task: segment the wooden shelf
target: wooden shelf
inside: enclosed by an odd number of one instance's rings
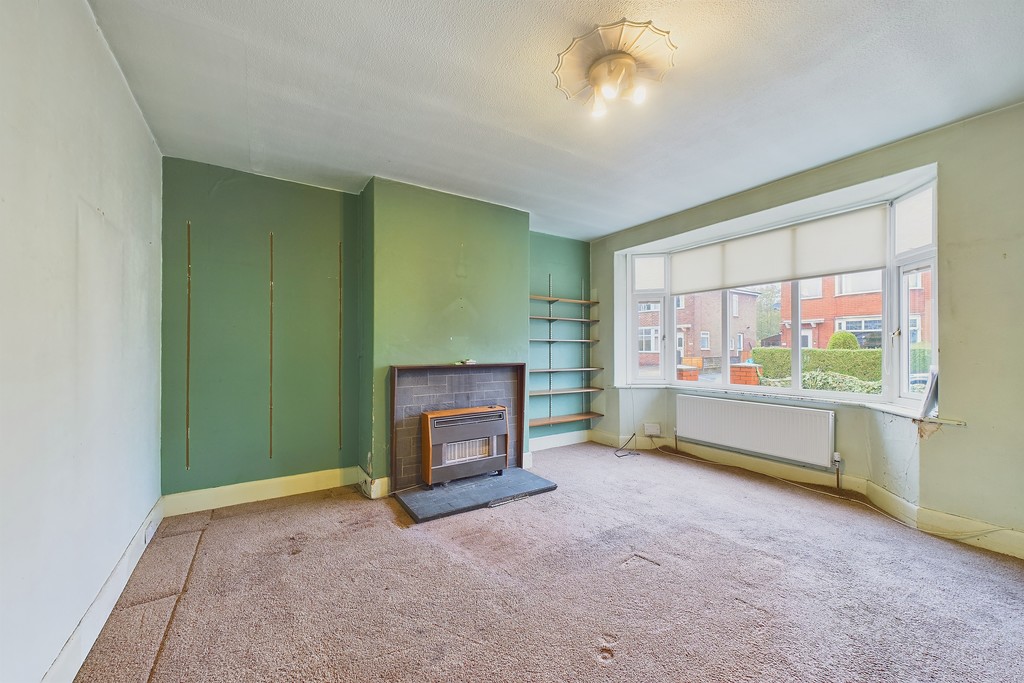
[[[595,323],[599,321],[597,319],[581,318],[560,317],[538,316],[528,316],[532,319],[537,320],[560,321],[567,321],[585,323]]]
[[[544,301],[553,303],[557,302],[587,305],[595,305],[599,303],[598,301],[589,300],[573,299],[558,297],[554,297],[538,295],[530,295],[530,300]]]
[[[536,427],[573,422],[582,421],[603,417],[602,414],[594,412],[584,412],[584,413],[561,415],[531,419],[529,422],[529,427]]]
[[[547,367],[529,371],[545,378],[546,388],[528,392],[529,398],[545,397],[546,416],[538,415],[528,421],[531,427],[586,421],[603,415],[592,412],[579,412],[563,415],[552,414],[560,409],[580,411],[590,411],[592,397],[603,389],[590,386],[591,376],[582,374],[603,369],[590,366],[592,348],[586,345],[597,343],[596,339],[582,338],[592,336],[596,330],[592,326],[597,320],[589,317],[589,307],[598,301],[553,296],[552,275],[548,274],[548,295],[531,294],[530,321],[538,320],[546,323],[543,331],[531,322],[531,334],[546,333],[548,337],[528,339],[532,343],[547,343]],[[562,376],[561,389],[554,386],[555,373],[580,372],[580,376]],[[561,347],[556,355],[554,343],[580,344],[579,348]],[[555,401],[554,396],[580,396],[566,405],[566,401]],[[541,409],[541,401],[529,401],[531,408]],[[580,281],[580,296],[586,295],[585,281]],[[544,302],[545,310],[541,311],[539,306],[532,305],[533,301]],[[579,367],[554,367],[576,363]],[[564,307],[556,309],[556,303]],[[578,353],[578,359],[570,358]],[[573,310],[572,305],[580,306]],[[568,327],[575,324],[580,327]],[[574,336],[581,338],[564,338]]]
[[[547,396],[571,394],[592,393],[603,391],[603,388],[591,387],[575,387],[577,388],[556,389],[540,391],[535,391],[529,392],[529,396]]]
[[[545,373],[568,372],[577,372],[600,371],[604,369],[599,367],[578,367],[576,368],[555,368],[533,369],[529,370],[530,373]]]

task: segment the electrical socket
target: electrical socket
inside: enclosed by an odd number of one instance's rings
[[[643,423],[644,436],[654,436],[661,437],[661,427],[659,423]]]

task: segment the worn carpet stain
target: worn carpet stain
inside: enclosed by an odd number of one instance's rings
[[[395,500],[368,501],[352,489],[338,489],[165,520],[131,580],[130,596],[112,615],[79,676],[84,681],[152,680],[157,682],[368,681],[536,682],[791,681],[858,683],[865,681],[1011,682],[1024,658],[1024,562],[933,537],[901,526],[865,508],[753,474],[705,466],[653,452],[619,460],[608,447],[584,444],[535,453],[536,473],[559,484],[558,490],[517,503],[413,525]],[[178,597],[158,598],[166,590],[180,590]]]

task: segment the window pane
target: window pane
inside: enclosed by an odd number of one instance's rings
[[[879,292],[881,289],[883,270],[874,270],[857,273],[844,274],[836,277],[836,293],[843,295],[874,292]]]
[[[907,302],[901,320],[904,367],[904,375],[902,379],[902,393],[911,395],[924,393],[927,383],[929,368],[934,362],[932,351],[934,347],[934,326],[932,322],[933,298],[931,268],[926,268],[914,272],[904,273],[902,277],[902,301]]]
[[[636,365],[638,379],[659,379],[663,377],[661,355],[662,320],[661,299],[642,299],[637,302],[635,313],[635,322],[637,333],[637,350]]]
[[[730,369],[729,384],[760,385],[760,377],[753,363],[752,350],[753,342],[756,338],[758,323],[758,301],[762,291],[757,287],[730,290],[729,296],[731,309],[728,347],[731,365],[736,366]]]
[[[882,387],[883,324],[882,271],[868,271],[823,278],[822,297],[802,302],[801,319],[801,385],[804,389],[880,395]]]
[[[930,187],[923,191],[899,201],[894,204],[895,216],[895,241],[897,254],[916,248],[932,244],[933,220],[934,188]]]
[[[637,256],[633,258],[634,278],[634,290],[663,290],[665,286],[665,256]]]
[[[733,369],[731,379],[733,384],[744,383],[754,383],[754,377],[758,378],[757,383],[764,386],[791,387],[791,366],[792,350],[789,345],[791,286],[789,282],[758,285],[747,289],[757,294],[753,302],[754,312],[753,330],[749,333],[743,331],[743,349],[738,356],[739,364],[752,363],[755,367],[754,371]],[[739,335],[738,326],[734,326],[734,335]],[[742,316],[738,319],[747,325],[746,319]]]
[[[819,298],[822,296],[822,278],[813,278],[800,281],[800,291],[802,299]]]
[[[676,335],[676,347],[675,362],[677,379],[687,381],[721,382],[721,312],[721,290],[694,294],[686,294],[681,305],[677,305],[674,310],[674,316]]]

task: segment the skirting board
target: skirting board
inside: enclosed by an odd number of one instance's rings
[[[984,521],[954,515],[919,506],[866,479],[843,474],[841,480],[843,489],[863,494],[882,511],[925,533],[1024,559],[1024,531],[1013,529],[1003,529]],[[829,486],[835,485],[835,473],[813,470],[776,461],[680,442],[680,447],[704,459],[797,482]],[[630,437],[591,431],[592,441],[617,448]],[[656,446],[674,447],[674,438],[654,438]]]
[[[163,496],[165,516],[171,516],[213,509],[222,507],[299,494],[361,483],[363,476],[361,468],[353,466],[263,480],[248,482],[192,491],[170,494]]]
[[[160,498],[145,518],[100,590],[42,679],[43,683],[65,683],[74,679],[99,635],[144,551],[147,545],[146,533],[152,523],[153,530],[159,526],[164,516],[164,499]]]
[[[385,477],[373,479],[360,467],[356,467],[357,473],[357,478],[356,482],[364,496],[371,499],[378,499],[388,496],[390,491],[390,481],[389,477]]]
[[[540,437],[532,437],[529,441],[530,452],[538,451],[557,447],[583,443],[591,440],[589,430],[581,430]]]
[[[706,460],[736,467],[796,482],[835,487],[835,472],[811,469],[779,461],[726,451],[696,444],[680,442],[680,449]],[[638,436],[629,446],[642,451],[650,449],[652,441],[655,447],[674,448],[675,438]],[[623,445],[631,436],[612,435],[594,430],[591,434],[591,440],[617,448]],[[865,494],[865,480],[844,475],[842,479],[842,489]]]
[[[1013,529],[1003,529],[983,521],[958,516],[920,506],[917,516],[917,527],[923,531],[962,542],[988,550],[1024,559],[1024,531]]]

